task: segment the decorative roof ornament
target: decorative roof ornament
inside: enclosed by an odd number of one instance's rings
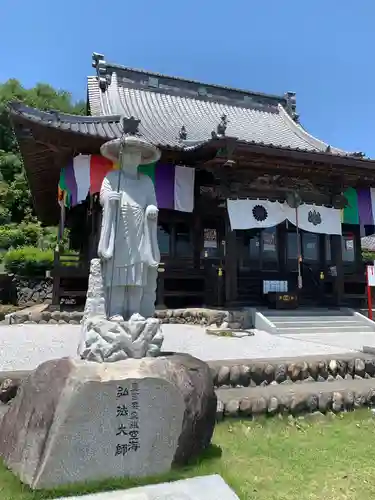
[[[224,114],[221,116],[221,120],[220,122],[217,126],[217,135],[221,136],[225,136],[226,131],[229,121],[227,117],[228,116]]]
[[[353,152],[351,156],[352,156],[356,158],[365,158],[365,153],[361,152]]]
[[[332,151],[331,152],[331,147],[332,146],[328,145],[325,151],[325,153],[331,153]]]
[[[122,118],[122,123],[123,133],[124,135],[139,136],[140,134],[138,129],[140,124],[140,120],[135,119],[132,115],[130,118]]]
[[[111,76],[107,72],[107,62],[106,62],[103,54],[98,53],[94,52],[92,55],[92,67],[96,69],[97,76],[98,78],[98,82],[100,89],[104,92],[107,88],[111,80]]]
[[[187,139],[187,133],[186,128],[183,124],[179,132],[179,140],[183,141]]]
[[[284,94],[284,96],[286,103],[286,110],[293,120],[298,123],[299,121],[299,115],[296,111],[296,93],[294,92],[289,91]]]

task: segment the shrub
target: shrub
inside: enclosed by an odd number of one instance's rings
[[[39,240],[38,247],[41,248],[47,249],[49,248],[54,249],[57,243],[57,235],[58,229],[55,227],[45,227]],[[60,246],[65,249],[69,247],[69,231],[65,227],[63,238],[60,242]]]
[[[16,225],[13,224],[0,227],[0,248],[7,250],[10,248],[15,248],[23,246],[38,246],[38,241],[42,233],[42,228],[37,224],[26,224]]]
[[[0,249],[7,250],[11,248],[17,248],[25,246],[34,246],[43,249],[51,249],[55,248],[57,241],[57,227],[47,227],[43,228],[37,223],[23,223],[19,225],[13,224],[4,225],[0,227]],[[65,229],[63,241],[59,244],[64,248],[68,247],[69,237],[69,231]]]
[[[53,265],[53,250],[43,250],[33,247],[24,246],[19,248],[9,250],[5,253],[3,258],[4,268],[6,272],[21,276],[29,277],[34,276],[44,276],[46,271],[52,269]]]
[[[362,260],[365,262],[369,262],[372,264],[375,259],[375,252],[367,250],[362,250]]]
[[[39,241],[42,236],[43,232],[43,230],[39,224],[31,223],[27,224],[21,224],[20,226],[20,230],[22,233],[25,241],[24,245],[27,246],[38,246]]]

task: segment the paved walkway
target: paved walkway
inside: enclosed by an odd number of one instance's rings
[[[297,356],[332,354],[342,354],[351,351],[361,350],[364,345],[375,346],[375,332],[337,335],[333,333],[322,334],[272,335],[259,330],[254,336],[240,339],[210,336],[205,333],[204,329],[198,326],[182,325],[163,325],[165,340],[163,346],[164,351],[186,352],[207,361],[212,360],[248,359],[265,358],[281,358]],[[80,333],[80,326],[70,325],[0,325],[0,371],[7,370],[26,370],[33,369],[42,362],[51,359],[67,356],[75,357]]]

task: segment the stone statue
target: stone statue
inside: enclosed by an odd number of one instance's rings
[[[135,137],[127,137],[121,156],[119,141],[112,141],[103,145],[101,149],[102,154],[112,160],[121,162],[120,169],[109,172],[103,180],[100,195],[100,199],[103,209],[102,226],[98,252],[103,262],[103,278],[105,283],[108,309],[107,314],[110,320],[117,321],[128,319],[135,313],[139,313],[145,318],[153,315],[156,296],[156,286],[157,270],[160,260],[157,238],[157,220],[158,210],[154,185],[149,177],[138,173],[139,164],[151,163],[159,159],[160,154],[156,148]]]
[[[138,173],[138,165],[156,162],[160,157],[160,150],[138,137],[133,135],[110,141],[101,146],[102,155],[119,164],[119,170],[110,171],[103,180],[100,193],[100,200],[102,207],[102,224],[98,252],[99,258],[91,261],[88,292],[82,326],[82,336],[79,352],[82,358],[95,361],[115,361],[133,357],[155,356],[159,353],[162,341],[160,321],[154,318],[158,266],[160,262],[160,256],[157,239],[157,221],[158,211],[155,190],[152,181],[148,176]]]

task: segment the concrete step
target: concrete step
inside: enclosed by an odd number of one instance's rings
[[[280,322],[272,321],[272,323],[278,328],[297,328],[295,327],[308,328],[338,328],[350,326],[355,327],[363,324],[353,321],[329,322],[325,322],[321,320],[317,321],[303,321],[305,322],[291,321]]]
[[[300,334],[331,333],[344,333],[346,334],[351,333],[355,334],[360,333],[370,333],[375,331],[371,328],[364,325],[358,325],[360,326],[337,327],[312,327],[306,328],[302,327],[288,328],[282,328],[276,327],[276,333],[284,335],[289,334]]]
[[[280,324],[289,323],[314,323],[318,322],[331,323],[357,323],[358,319],[354,316],[329,316],[325,317],[317,316],[303,316],[299,317],[291,316],[285,317],[287,316],[273,316],[269,317],[265,315],[272,323],[276,324],[276,323]]]
[[[322,317],[320,316],[329,317],[342,317],[355,316],[350,314],[347,310],[333,309],[307,308],[301,308],[294,310],[283,310],[261,309],[256,309],[266,317]]]
[[[318,309],[303,309],[305,310],[283,311],[257,310],[255,317],[256,328],[262,329],[274,334],[317,333],[344,333],[375,332],[375,323],[372,323],[364,317],[356,314],[347,309],[338,310]]]

